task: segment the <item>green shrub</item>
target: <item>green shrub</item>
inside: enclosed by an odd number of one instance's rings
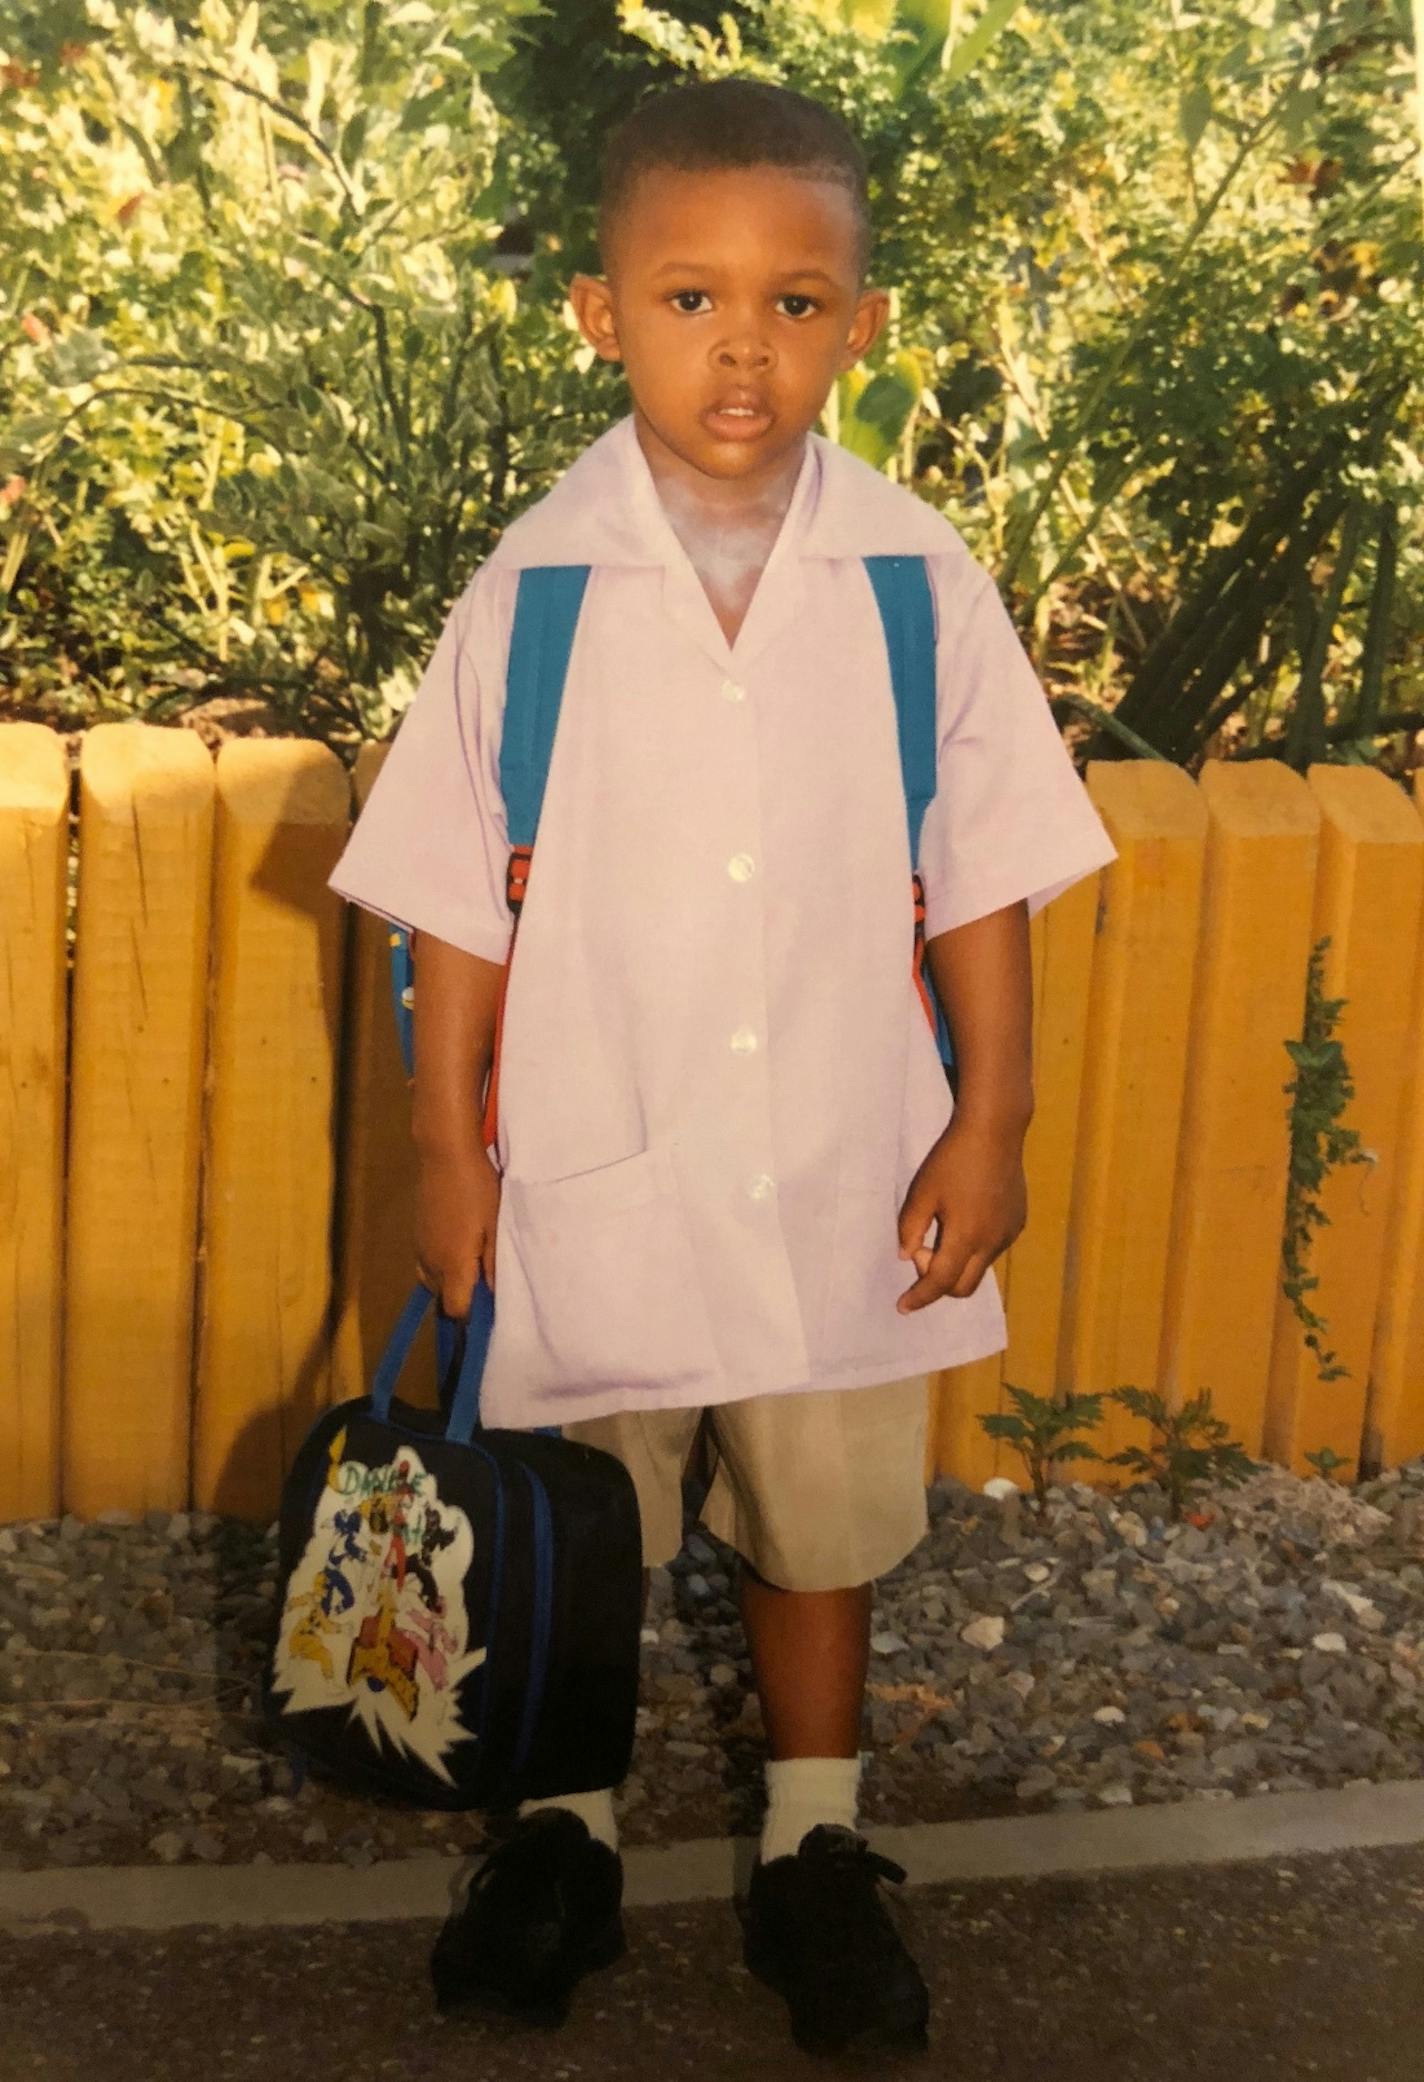
[[[686,0],[668,9],[593,0],[62,0],[0,0],[0,681],[12,700],[78,714],[164,714],[217,693],[260,694],[287,724],[344,742],[390,726],[450,601],[506,523],[624,404],[617,374],[582,363],[561,306],[568,269],[590,260],[598,141],[650,80],[729,69],[789,81],[841,107],[866,142],[880,242],[876,273],[897,292],[897,324],[874,363],[838,387],[831,430],[943,509],[1005,586],[1059,713],[1102,757],[1117,749],[1400,760],[1424,630],[1417,313],[1423,273],[1405,15],[1351,0],[1318,17],[1275,7],[1183,17],[1122,0],[1054,12],[993,0],[972,14],[932,0]]]
[[[1125,1385],[1112,1392],[1112,1399],[1151,1426],[1155,1435],[1149,1447],[1131,1446],[1107,1457],[1109,1464],[1122,1466],[1166,1490],[1172,1521],[1180,1521],[1190,1489],[1206,1481],[1238,1482],[1253,1472],[1255,1465],[1238,1442],[1231,1439],[1227,1423],[1212,1412],[1210,1391],[1205,1389],[1176,1409],[1169,1408],[1162,1394]]]
[[[1073,1393],[1058,1401],[1006,1384],[1006,1394],[1014,1406],[1013,1412],[983,1413],[978,1420],[989,1437],[1010,1443],[1023,1459],[1035,1499],[1041,1509],[1046,1506],[1048,1485],[1056,1467],[1065,1463],[1101,1460],[1099,1453],[1081,1434],[1101,1422],[1102,1395]]]

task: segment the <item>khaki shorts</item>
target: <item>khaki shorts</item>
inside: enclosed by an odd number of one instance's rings
[[[683,1472],[711,1463],[711,1482],[699,1516],[709,1531],[735,1549],[765,1581],[781,1588],[806,1591],[847,1588],[874,1580],[904,1559],[927,1531],[925,1459],[929,1380],[923,1375],[881,1385],[754,1397],[713,1407],[627,1412],[564,1426],[565,1435],[603,1449],[626,1464],[635,1484],[642,1519],[644,1564],[666,1565],[683,1546]]]

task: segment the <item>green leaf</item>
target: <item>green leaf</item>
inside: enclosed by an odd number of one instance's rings
[[[185,127],[168,142],[164,150],[164,162],[169,180],[178,185],[194,179],[201,167],[201,145],[195,131]]]
[[[981,1413],[978,1421],[988,1436],[1017,1443],[1028,1438],[1030,1432],[1022,1419],[1005,1413]]]
[[[54,413],[31,413],[11,420],[4,429],[2,453],[8,458],[23,460],[29,458],[40,445],[55,433],[62,422]]]
[[[97,331],[82,329],[65,334],[56,341],[51,352],[50,365],[54,380],[63,387],[92,382],[100,375],[113,367],[117,358],[109,342]]]
[[[1319,89],[1297,85],[1288,90],[1282,98],[1278,114],[1279,125],[1284,141],[1292,148],[1297,148],[1304,142],[1307,130],[1319,108]]]
[[[944,67],[946,79],[952,82],[964,77],[974,70],[1017,11],[1023,0],[991,0],[969,34],[955,42],[952,48],[947,42],[944,48]]]
[[[1180,98],[1178,112],[1179,126],[1189,150],[1194,150],[1213,114],[1213,99],[1210,87],[1204,82],[1200,82]]]
[[[840,444],[880,470],[894,456],[918,404],[919,384],[907,382],[902,370],[877,372],[869,381],[848,412],[841,414]]]

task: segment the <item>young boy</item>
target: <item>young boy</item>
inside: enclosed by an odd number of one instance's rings
[[[586,341],[625,368],[633,408],[513,525],[457,603],[331,886],[418,934],[413,1114],[419,1158],[418,1269],[450,1315],[464,1316],[478,1274],[499,1285],[483,1407],[490,1424],[557,1424],[623,1459],[639,1492],[646,1566],[666,1564],[682,1544],[681,1476],[695,1446],[716,1465],[702,1519],[740,1554],[742,1610],[770,1753],[766,1824],[747,1902],[747,1962],[786,1997],[799,2044],[833,2051],[860,2037],[923,2043],[928,1995],[881,1899],[888,1868],[855,1830],[872,1585],[923,1536],[926,1375],[1003,1348],[1006,1326],[991,1266],[1026,1220],[1022,1147],[1032,1108],[1029,919],[1052,896],[1114,858],[991,581],[944,518],[812,430],[835,378],[866,354],[887,320],[887,296],[865,282],[869,237],[864,162],[850,131],[814,101],[758,82],[728,80],[672,89],[642,104],[609,145],[599,234],[605,277],[577,276],[569,293]],[[489,1857],[435,1956],[441,1999],[563,2007],[572,1981],[622,1948],[613,1789],[528,1805],[512,1835]],[[505,668],[521,569],[590,565],[502,1022],[496,1166],[479,1123],[511,926],[499,760]],[[937,787],[919,841],[928,966],[955,1041],[953,1100],[913,975],[912,865],[884,633],[863,557],[925,558],[937,617]]]

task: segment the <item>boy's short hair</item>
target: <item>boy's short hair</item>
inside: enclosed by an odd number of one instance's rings
[[[613,133],[604,149],[598,224],[599,243],[606,263],[614,223],[640,175],[659,168],[689,172],[769,166],[841,184],[851,196],[859,230],[857,264],[863,276],[872,243],[866,160],[855,134],[838,114],[814,99],[793,90],[757,80],[732,77],[693,83],[660,90],[642,101]]]

